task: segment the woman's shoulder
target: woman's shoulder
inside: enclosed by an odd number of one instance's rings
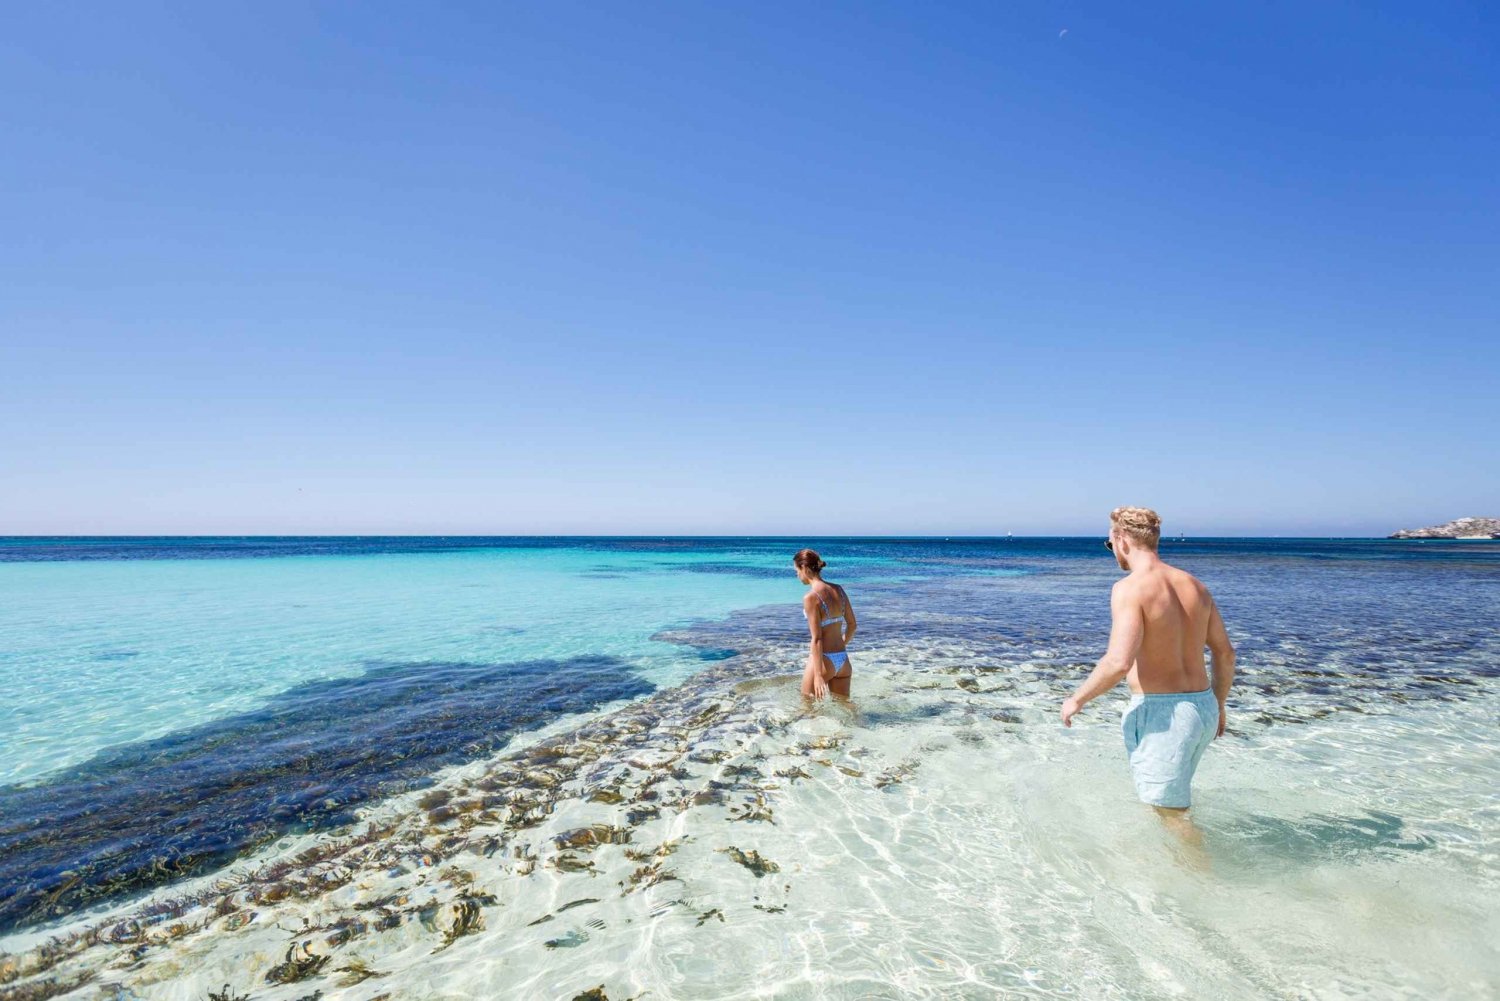
[[[848,602],[848,598],[847,593],[842,585],[832,582],[825,582],[828,589],[826,596],[819,596],[819,600],[825,604],[835,603],[847,606]]]

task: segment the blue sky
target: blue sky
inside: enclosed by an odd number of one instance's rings
[[[1495,389],[1500,383],[1500,19],[1481,4],[1030,4],[34,4],[9,9],[0,57],[0,533],[1096,533],[1110,506],[1145,502],[1186,534],[1374,534],[1469,514],[1500,515]]]

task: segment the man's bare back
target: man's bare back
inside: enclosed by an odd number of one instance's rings
[[[1114,585],[1126,614],[1141,616],[1143,630],[1139,650],[1125,678],[1133,693],[1168,693],[1201,691],[1209,687],[1204,654],[1213,625],[1223,628],[1214,603],[1205,586],[1189,573],[1158,560],[1153,567],[1137,570]]]

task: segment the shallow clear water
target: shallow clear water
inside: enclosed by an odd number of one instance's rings
[[[854,706],[805,712],[793,689],[803,641],[787,559],[798,543],[754,540],[439,542],[360,540],[343,553],[289,539],[268,555],[266,542],[13,545],[0,565],[0,667],[19,680],[0,751],[1,906],[21,922],[1,944],[19,986],[93,975],[77,996],[201,998],[226,983],[257,997],[566,997],[603,985],[608,997],[1235,997],[1484,996],[1500,978],[1497,835],[1500,547],[1481,543],[1213,541],[1165,547],[1214,589],[1242,656],[1227,736],[1210,749],[1195,789],[1202,851],[1177,845],[1131,798],[1114,706],[1101,699],[1072,731],[1056,724],[1056,705],[1102,647],[1113,566],[1097,540],[829,541],[819,545],[860,609]],[[149,898],[67,892],[96,909],[33,924],[41,871],[115,859],[87,814],[112,803],[118,825],[148,800],[161,815],[133,832],[130,859],[174,861]],[[102,928],[60,956],[36,947],[55,933]],[[213,867],[252,847],[222,884]]]

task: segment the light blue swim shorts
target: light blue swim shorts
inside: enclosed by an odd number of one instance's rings
[[[1216,734],[1219,717],[1217,701],[1211,688],[1200,692],[1133,695],[1122,719],[1122,729],[1136,790],[1141,801],[1156,806],[1185,808],[1191,805],[1190,785],[1201,756]]]

